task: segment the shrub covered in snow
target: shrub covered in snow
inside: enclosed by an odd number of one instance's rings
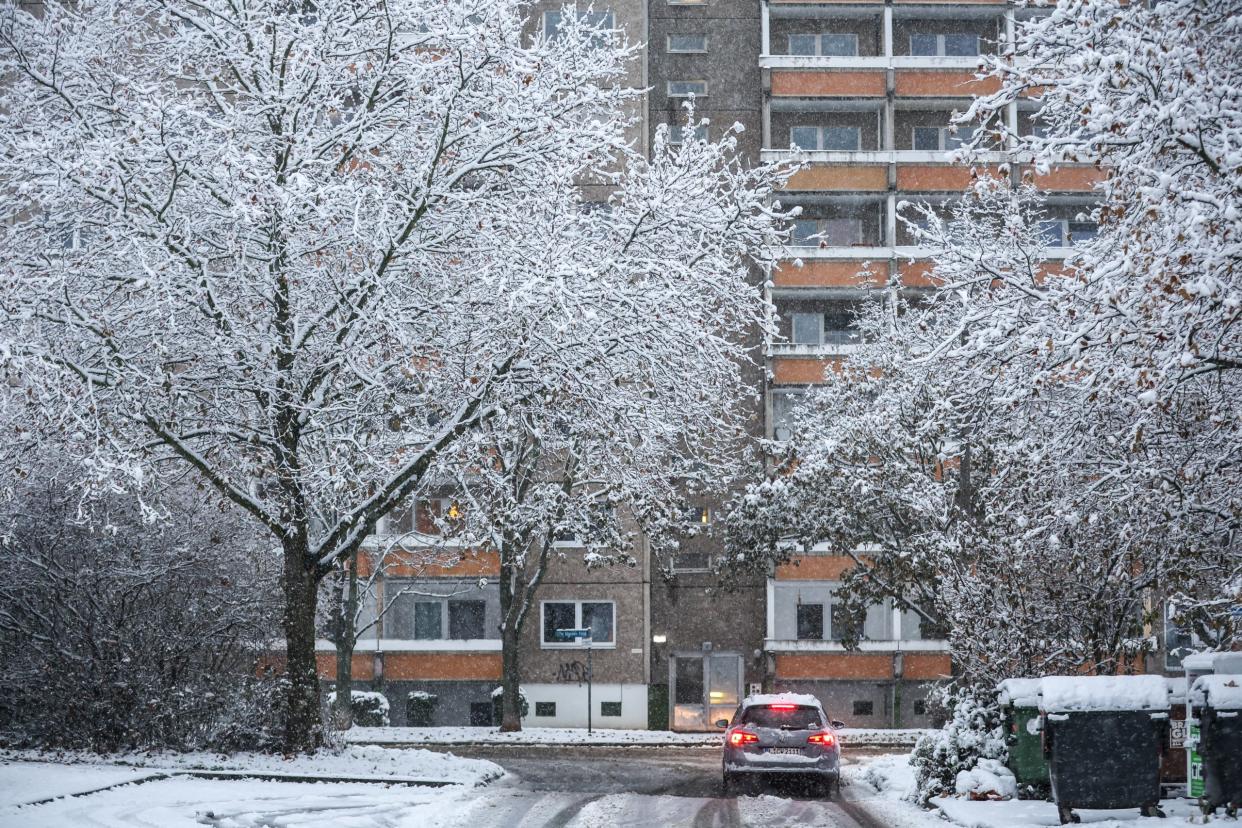
[[[271,600],[277,574],[233,514],[193,487],[169,492],[166,501],[175,511],[152,523],[133,498],[107,497],[85,502],[58,477],[59,459],[51,450],[8,457],[0,476],[15,483],[8,498],[0,498],[0,607],[0,744],[109,751],[152,748],[232,750],[269,748],[280,738],[282,725],[281,680],[258,675],[256,642],[270,639],[279,605]]]
[[[1007,756],[1000,707],[991,696],[966,690],[959,690],[945,700],[952,711],[951,719],[942,729],[925,734],[916,744],[910,761],[915,770],[915,788],[910,796],[922,805],[932,797],[958,793],[960,773],[966,772],[967,788],[989,784],[983,774],[997,775],[994,767],[1002,765]],[[968,776],[978,768],[981,772],[977,778]],[[992,764],[981,760],[998,760]]]
[[[1016,779],[1005,763],[997,759],[980,758],[973,769],[958,771],[955,781],[955,790],[958,795],[974,799],[1011,799],[1016,797],[1017,791]]]
[[[390,707],[388,699],[383,693],[370,691],[352,690],[351,698],[353,721],[356,726],[371,727],[385,727],[390,726]],[[336,691],[328,693],[326,701],[329,708],[333,707],[336,699]]]

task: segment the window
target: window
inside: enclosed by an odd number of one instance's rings
[[[601,702],[600,709],[600,715],[604,717],[620,717],[622,714],[622,702],[617,701],[615,702]]]
[[[799,604],[797,608],[797,639],[802,640],[823,640],[824,622],[824,608],[822,604]]]
[[[785,441],[790,439],[794,423],[794,410],[801,392],[793,391],[774,391],[771,398],[772,412],[772,438],[779,441]]]
[[[448,605],[448,616],[449,638],[455,640],[484,639],[485,602],[474,600],[449,600]]]
[[[821,244],[842,247],[857,246],[863,244],[863,228],[861,219],[855,218],[821,219],[808,219],[796,219],[792,224],[791,233],[791,244],[803,246],[817,246]]]
[[[913,127],[913,149],[925,151],[942,151],[957,148],[973,140],[975,133],[975,127],[959,127],[955,129],[950,127]]]
[[[1039,226],[1045,245],[1049,247],[1065,247],[1064,241],[1063,222],[1059,220],[1045,220],[1040,222]]]
[[[449,528],[462,517],[462,506],[451,498],[444,497],[416,498],[412,508],[408,505],[395,509],[388,518],[387,533],[397,535],[416,533],[427,535],[441,535],[444,528]]]
[[[774,706],[752,705],[743,711],[740,723],[763,728],[780,729],[815,729],[825,726],[818,708],[807,705],[773,707]]]
[[[833,604],[831,608],[831,627],[830,636],[831,640],[838,641],[844,640],[850,634],[857,638],[863,638],[862,631],[857,629],[849,617],[843,604]]]
[[[707,553],[678,552],[674,556],[672,562],[672,572],[696,572],[709,571],[711,567],[711,555]]]
[[[667,82],[667,93],[671,97],[706,96],[708,87],[706,81],[677,80]]]
[[[934,34],[924,33],[910,34],[910,55],[915,56],[977,56],[979,52],[979,36],[970,33]]]
[[[710,507],[700,505],[688,506],[684,513],[686,522],[692,526],[705,527],[711,524],[712,515]]]
[[[791,318],[792,340],[794,344],[821,345],[823,315],[819,313],[794,313]]]
[[[920,716],[926,715],[926,701],[922,699],[918,699],[913,702],[913,715]]]
[[[821,35],[811,34],[791,34],[788,38],[789,54],[804,56],[856,56],[858,52],[858,38],[856,34],[850,33],[830,33]]]
[[[857,323],[857,315],[861,306],[855,302],[833,302],[823,316],[823,343],[828,344],[849,344],[859,342],[860,338]]]
[[[667,51],[671,53],[706,53],[707,39],[706,34],[669,34],[667,40]]]
[[[820,234],[819,222],[812,219],[798,219],[793,221],[791,231],[791,242],[796,245],[807,246],[817,246],[820,240],[816,237]]]
[[[491,726],[493,717],[493,704],[490,702],[475,702],[470,704],[469,715],[470,725],[475,727],[484,726]]]
[[[593,642],[610,642],[614,640],[613,629],[614,615],[613,610],[614,606],[612,602],[593,602],[580,604],[581,626],[591,630]]]
[[[706,141],[708,137],[708,131],[706,126],[701,125],[691,128],[684,125],[673,125],[670,130],[669,142],[674,145],[682,145],[688,138],[693,140],[702,141]]]
[[[556,716],[556,702],[535,702],[535,717],[552,717]]]
[[[1095,238],[1098,232],[1098,226],[1095,222],[1085,221],[1072,221],[1068,223],[1068,236],[1070,244],[1078,244],[1087,242]]]
[[[607,10],[602,11],[583,11],[578,13],[578,17],[583,26],[594,29],[611,30],[615,28],[613,12]],[[563,16],[561,11],[545,11],[544,16],[544,31],[546,38],[555,39],[558,35]],[[591,45],[598,47],[606,44],[608,36],[606,30],[591,38]]]
[[[668,5],[688,5],[693,6],[704,5],[706,4],[706,0],[668,0]]]
[[[592,645],[611,644],[615,643],[615,604],[610,601],[549,601],[543,603],[543,624],[542,639],[544,646],[560,646],[567,647],[586,646],[579,641],[559,638],[557,631],[563,629],[591,629]]]
[[[872,700],[854,700],[852,704],[853,716],[873,716],[874,706]]]
[[[414,605],[414,638],[418,640],[437,640],[442,638],[442,603],[438,601],[417,601]]]
[[[791,143],[799,149],[809,151],[819,150],[838,151],[858,151],[860,147],[860,131],[858,127],[850,126],[819,127],[809,126],[794,126],[790,130]]]
[[[683,704],[702,705],[704,700],[703,657],[676,657],[674,666],[676,687],[674,700],[674,704]]]

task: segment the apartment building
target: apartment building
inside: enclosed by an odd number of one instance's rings
[[[800,150],[808,164],[791,179],[783,204],[802,206],[790,246],[771,276],[770,297],[779,311],[780,336],[766,347],[769,379],[766,391],[768,436],[782,438],[792,400],[818,383],[859,345],[853,319],[864,302],[884,301],[882,288],[895,281],[909,295],[932,289],[925,256],[897,216],[902,200],[943,207],[955,200],[971,180],[972,168],[949,160],[948,153],[971,135],[972,127],[953,128],[953,113],[967,109],[971,96],[995,90],[994,82],[974,78],[980,54],[1001,53],[1013,36],[1017,15],[1035,13],[993,0],[761,1],[762,158],[773,161]],[[840,641],[846,631],[833,596],[851,560],[820,547],[775,570],[767,583],[765,648],[775,688],[814,692],[835,716],[857,726],[918,726],[928,724],[925,696],[929,686],[952,672],[946,642],[920,625],[916,616],[887,604],[874,607],[866,617],[860,649],[847,651]],[[1100,174],[1095,169],[1065,167],[1034,178],[1049,195],[1049,215],[1044,227],[1050,260],[1064,259],[1073,243],[1094,233],[1094,226],[1076,217],[1091,201],[1090,190]],[[1034,102],[1011,107],[1006,114],[1009,128],[1025,135],[1039,128]],[[1035,173],[1005,151],[980,157],[979,167],[996,174],[1005,162],[1011,176]]]

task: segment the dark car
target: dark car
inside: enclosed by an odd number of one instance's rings
[[[767,694],[744,698],[731,723],[721,719],[716,726],[725,727],[722,768],[725,790],[736,788],[739,782],[791,778],[810,780],[828,797],[839,783],[840,742],[836,730],[844,726],[841,722],[829,721],[816,697],[800,694]]]

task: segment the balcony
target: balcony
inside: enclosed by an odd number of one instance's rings
[[[952,157],[956,150],[893,150],[847,151],[763,149],[760,158],[766,163],[799,159],[808,164],[859,165],[916,164],[932,165],[943,164],[958,164]],[[1014,154],[1003,152],[979,152],[975,157],[982,163],[1023,163],[1022,159]]]
[[[973,73],[980,67],[981,59],[977,56],[845,56],[766,54],[760,56],[760,68],[784,70],[866,70],[876,71],[903,70],[952,71]]]
[[[770,343],[767,347],[767,356],[772,357],[837,357],[846,356],[857,351],[860,347],[861,343],[852,342],[848,343],[835,343],[831,342],[817,345],[786,343]]]

